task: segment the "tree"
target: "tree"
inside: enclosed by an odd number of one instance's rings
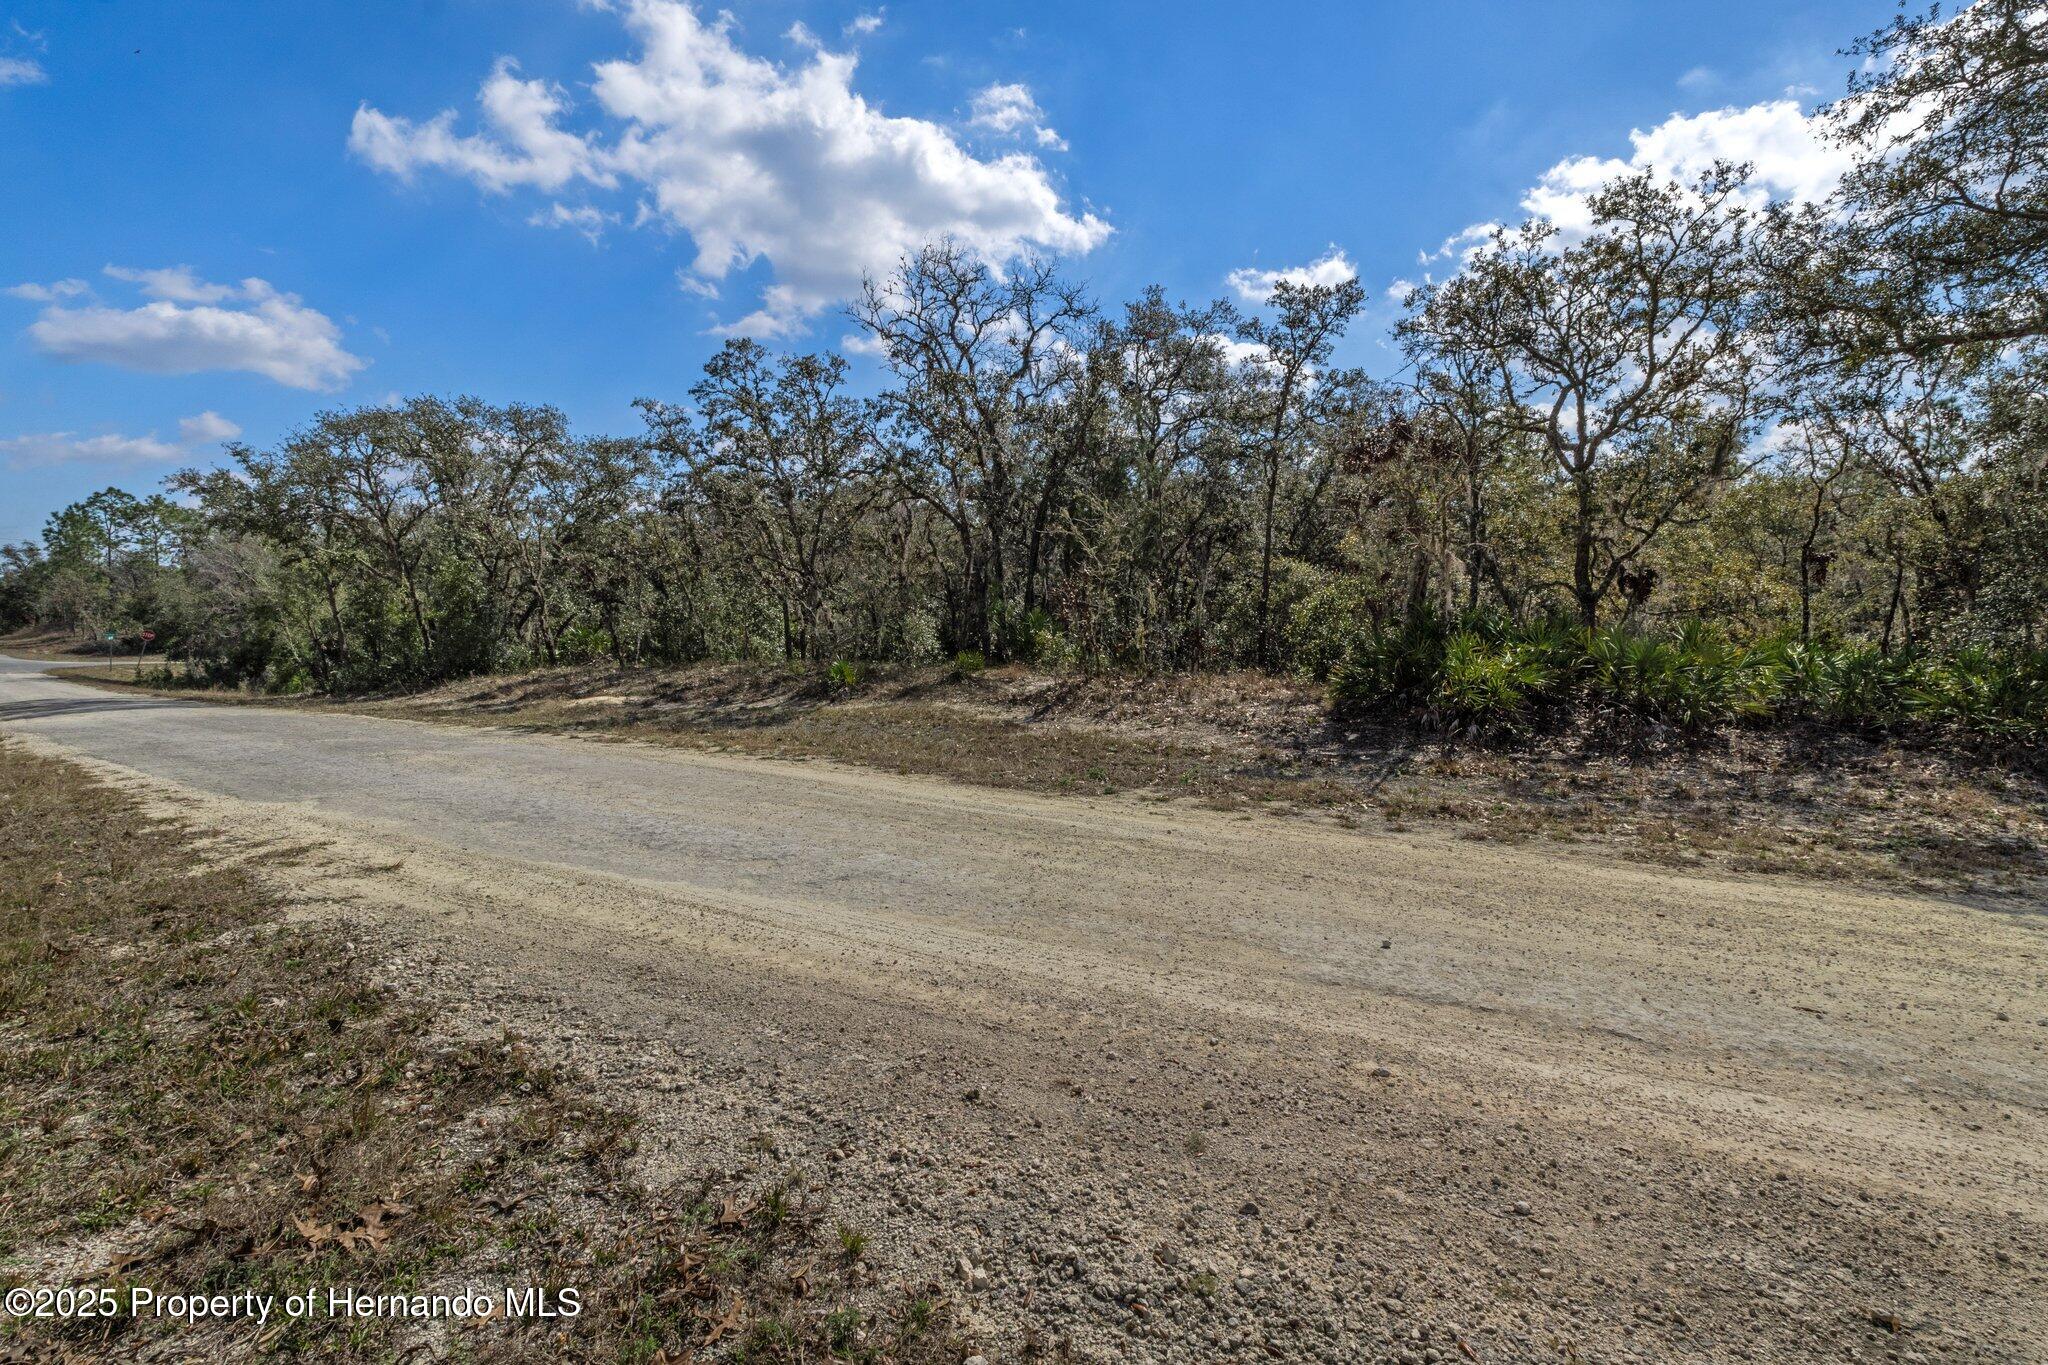
[[[1774,214],[1770,256],[1781,322],[1796,335],[1798,351],[1826,363],[1852,363],[1872,354],[1927,358],[1940,350],[2029,340],[2048,335],[2048,22],[2035,0],[1978,0],[1945,17],[1939,8],[1900,18],[1850,49],[1866,66],[1828,115],[1827,128],[1857,159],[1826,204],[1781,206]]]
[[[1425,418],[1443,432],[1462,486],[1459,499],[1467,611],[1478,608],[1483,583],[1491,582],[1505,607],[1518,609],[1519,595],[1504,578],[1502,558],[1492,547],[1492,494],[1500,466],[1516,454],[1527,433],[1513,408],[1511,376],[1502,371],[1497,351],[1448,343],[1422,326],[1400,332],[1403,347],[1413,368],[1415,399]]]
[[[1795,478],[1799,497],[1797,563],[1800,640],[1811,641],[1813,634],[1813,605],[1815,593],[1825,586],[1837,555],[1836,547],[1854,474],[1865,461],[1859,443],[1840,412],[1822,396],[1800,411],[1787,423],[1788,449],[1783,461]]]
[[[565,416],[555,408],[518,403],[496,406],[468,396],[447,400],[419,397],[385,417],[389,438],[412,456],[422,508],[429,509],[425,554],[434,572],[452,580],[437,595],[439,608],[425,613],[438,638],[439,654],[430,664],[436,673],[492,668],[515,627],[538,621],[548,658],[555,658],[559,624],[548,609],[553,489],[572,475],[573,451]],[[409,598],[415,584],[407,577]]]
[[[1127,306],[1122,320],[1104,326],[1094,346],[1096,373],[1107,376],[1102,458],[1086,486],[1086,572],[1107,599],[1084,622],[1095,648],[1145,664],[1197,664],[1204,649],[1220,564],[1236,533],[1231,511],[1243,391],[1224,348],[1242,321],[1232,305],[1174,306],[1156,286]]]
[[[1887,610],[1887,640],[1893,616],[1909,612],[1908,578],[1915,579],[1926,599],[1923,612],[1961,619],[1973,612],[1982,583],[1982,540],[1985,530],[1977,454],[1983,431],[1969,376],[1970,347],[1936,351],[1924,359],[1905,357],[1874,358],[1837,374],[1806,402],[1810,422],[1843,450],[1841,456],[1880,481],[1897,501],[1881,524],[1892,571],[1891,602]]]
[[[1566,244],[1555,226],[1540,220],[1499,236],[1456,277],[1418,291],[1399,333],[1413,349],[1499,377],[1502,420],[1538,438],[1563,486],[1571,577],[1563,584],[1582,623],[1592,625],[1611,592],[1666,527],[1699,513],[1712,489],[1732,476],[1758,401],[1757,360],[1744,332],[1752,281],[1739,169],[1721,164],[1688,187],[1666,182],[1647,171],[1616,180],[1591,197],[1592,231],[1583,241]]]
[[[1256,662],[1271,665],[1275,633],[1271,610],[1274,560],[1278,536],[1277,512],[1282,485],[1290,472],[1299,473],[1316,458],[1312,434],[1331,409],[1331,397],[1343,389],[1327,372],[1337,341],[1365,301],[1362,287],[1354,279],[1328,285],[1279,282],[1269,302],[1272,318],[1252,317],[1239,322],[1238,339],[1255,350],[1240,366],[1250,392],[1249,430],[1245,438],[1248,457],[1256,471],[1260,552],[1256,605]]]
[[[874,404],[845,395],[847,363],[839,356],[800,355],[773,361],[757,342],[734,339],[707,364],[703,380],[691,390],[703,423],[699,431],[682,410],[650,400],[640,400],[657,446],[687,464],[745,547],[746,556],[781,607],[785,655],[810,658],[831,644],[832,594],[849,569],[846,556],[862,520],[887,493],[883,460],[874,436]]]
[[[1064,475],[1048,461],[1042,420],[1059,390],[1073,381],[1076,370],[1064,362],[1092,317],[1092,305],[1047,262],[1023,262],[1003,274],[956,242],[944,241],[916,252],[886,281],[867,280],[852,313],[869,334],[898,385],[884,400],[903,445],[900,473],[907,494],[932,509],[951,530],[958,558],[950,591],[955,643],[1007,655],[1017,642],[1021,603],[1015,598],[1023,576],[1015,573],[1030,490],[1036,482],[1041,499],[1064,489]]]

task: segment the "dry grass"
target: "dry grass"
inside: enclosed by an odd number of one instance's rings
[[[21,632],[0,636],[0,653],[31,660],[64,661],[78,661],[105,658],[104,645],[93,639],[65,632],[42,631],[38,632]]]
[[[1748,871],[1939,890],[2032,894],[2048,871],[2048,785],[2036,770],[1987,758],[1845,736],[1738,731],[1705,744],[1647,747],[1623,753],[1575,737],[1515,750],[1427,743],[1375,799],[1396,819],[1435,818],[1455,822],[1469,837],[1515,840],[1544,837],[1604,845],[1646,860],[1671,864],[1708,863]]]
[[[657,1193],[635,1182],[633,1118],[589,1099],[587,1084],[538,1060],[520,1038],[450,1038],[436,1034],[432,1002],[401,999],[370,981],[371,963],[332,927],[286,924],[249,867],[206,862],[191,852],[191,831],[146,818],[134,799],[72,768],[0,742],[0,1283],[284,1294],[344,1284],[369,1293],[428,1293],[510,1285],[580,1290],[586,1310],[573,1322],[510,1318],[474,1322],[312,1318],[194,1328],[143,1316],[75,1322],[0,1319],[0,1357],[95,1360],[166,1350],[209,1359],[310,1356],[360,1361],[414,1358],[678,1361],[715,1345],[736,1360],[957,1360],[947,1306],[933,1298],[855,1288],[813,1187],[797,1172],[743,1187],[714,1179]]]

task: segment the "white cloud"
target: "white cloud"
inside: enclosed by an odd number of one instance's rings
[[[74,432],[51,432],[0,439],[0,455],[5,455],[10,469],[19,470],[75,463],[140,465],[168,463],[183,458],[186,452],[181,446],[162,441],[153,434],[134,436],[111,434],[83,437]]]
[[[1853,162],[1853,151],[1829,140],[1796,98],[1789,97],[1740,108],[1728,107],[1692,114],[1673,114],[1649,130],[1631,130],[1628,157],[1579,155],[1556,162],[1523,196],[1519,204],[1530,216],[1546,219],[1557,227],[1561,244],[1582,240],[1593,228],[1590,196],[1604,185],[1621,176],[1651,170],[1680,183],[1693,181],[1721,161],[1752,166],[1747,198],[1753,208],[1775,200],[1824,201]],[[1483,247],[1500,225],[1481,221],[1445,239],[1435,251],[1417,253],[1422,265],[1457,255],[1461,264]],[[1699,73],[1689,72],[1683,84]]]
[[[1262,304],[1269,300],[1279,284],[1285,283],[1296,286],[1332,286],[1357,278],[1357,269],[1341,249],[1333,245],[1323,256],[1306,265],[1276,270],[1262,270],[1248,267],[1231,271],[1227,283],[1246,301]]]
[[[404,177],[426,168],[466,176],[491,192],[526,186],[552,192],[578,179],[602,187],[626,182],[643,190],[655,218],[688,234],[695,248],[690,273],[709,285],[765,259],[774,272],[755,312],[722,330],[777,336],[800,328],[825,307],[854,293],[864,275],[887,273],[906,252],[946,235],[995,262],[1031,251],[1086,252],[1112,231],[1096,214],[1069,209],[1041,164],[1021,152],[985,160],[968,153],[949,129],[928,120],[884,115],[853,88],[856,57],[817,49],[792,67],[747,54],[734,43],[729,16],[707,24],[684,0],[619,0],[618,8],[640,48],[635,57],[598,63],[592,88],[600,111],[616,124],[601,136],[564,130],[569,101],[558,86],[517,78],[503,61],[482,87],[485,132],[458,135],[452,110],[420,124],[364,107],[357,112],[349,146],[372,166]]]
[[[846,354],[877,358],[887,357],[888,348],[881,340],[870,333],[864,331],[847,334],[841,337],[839,349]]]
[[[1427,264],[1456,255],[1465,260],[1484,247],[1503,226],[1492,222],[1482,222],[1470,225],[1446,238],[1433,252],[1418,252],[1418,264]]]
[[[1215,345],[1226,363],[1233,366],[1252,364],[1269,366],[1273,363],[1269,349],[1263,344],[1243,341],[1224,333],[1211,333],[1205,338]]]
[[[156,269],[137,269],[108,265],[102,271],[108,277],[137,284],[144,296],[182,303],[217,303],[233,297],[237,291],[237,286],[208,283],[199,279],[191,267],[183,265]]]
[[[108,266],[107,275],[138,284],[149,302],[127,309],[97,304],[72,307],[51,300],[28,330],[28,337],[46,354],[61,360],[99,362],[151,373],[184,374],[213,370],[249,371],[294,388],[318,389],[339,387],[366,363],[342,348],[337,327],[328,317],[259,278],[248,278],[235,285],[209,284],[184,267],[144,271]]]
[[[870,35],[884,26],[885,9],[859,15],[847,24],[843,30],[847,37],[858,37]]]
[[[45,284],[29,282],[9,287],[4,291],[10,296],[34,302],[51,303],[89,293],[91,288],[87,281],[75,278],[68,278]]]
[[[604,212],[591,205],[571,207],[554,201],[546,212],[537,212],[526,220],[530,226],[573,229],[595,245],[600,239],[606,226],[618,222],[618,215]]]
[[[233,439],[242,433],[242,427],[216,412],[209,410],[179,420],[179,439],[174,443],[159,439],[154,430],[139,436],[111,433],[85,436],[73,431],[28,434],[0,439],[0,456],[4,456],[8,467],[15,470],[70,464],[129,466],[160,465],[185,460],[199,447]]]
[[[48,74],[42,66],[33,59],[6,57],[0,57],[0,87],[47,84],[49,80]]]
[[[1045,122],[1045,116],[1029,87],[1019,83],[996,83],[983,88],[972,97],[969,125],[1002,136],[1030,136],[1039,146],[1054,150],[1067,150],[1068,143]]]
[[[409,179],[420,169],[437,169],[469,177],[488,190],[501,193],[523,185],[554,192],[578,177],[606,187],[615,183],[590,141],[559,129],[555,123],[570,107],[562,88],[545,81],[519,79],[517,62],[502,57],[479,89],[478,100],[491,133],[459,136],[452,130],[457,115],[451,109],[421,123],[360,106],[352,123],[349,148],[375,168]]]
[[[242,427],[210,409],[195,416],[181,419],[179,425],[181,441],[188,445],[210,444],[234,439],[242,434]]]
[[[1565,159],[1550,168],[1520,202],[1533,215],[1551,220],[1567,239],[1584,235],[1593,225],[1587,197],[1603,184],[1621,175],[1652,169],[1678,181],[1692,181],[1720,160],[1753,165],[1753,202],[1785,198],[1814,201],[1825,198],[1852,162],[1852,150],[1828,141],[1794,99],[1780,99],[1742,108],[1724,108],[1693,115],[1673,115],[1652,129],[1631,131],[1629,158],[1581,156]]]

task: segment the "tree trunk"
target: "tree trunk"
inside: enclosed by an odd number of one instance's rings
[[[1270,619],[1270,604],[1274,534],[1274,517],[1280,468],[1277,456],[1269,458],[1263,501],[1263,514],[1260,583],[1257,612],[1258,630],[1256,657],[1261,668],[1270,668],[1272,661]]]
[[[1574,570],[1573,589],[1581,625],[1589,629],[1596,627],[1600,593],[1594,582],[1593,566],[1597,543],[1593,521],[1592,492],[1589,479],[1574,470],[1577,516],[1574,531]]]

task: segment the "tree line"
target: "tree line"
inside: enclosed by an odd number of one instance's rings
[[[1477,245],[1449,278],[1414,290],[1393,333],[1406,363],[1389,378],[1338,365],[1339,344],[1367,301],[1358,283],[1278,284],[1264,308],[1175,302],[1159,288],[1104,308],[1050,261],[994,264],[938,241],[868,285],[849,309],[885,382],[856,392],[846,358],[728,341],[683,396],[641,400],[639,432],[579,437],[553,407],[433,397],[320,414],[275,446],[231,446],[223,467],[176,473],[165,497],[104,491],[53,516],[40,542],[0,550],[0,623],[96,631],[146,627],[204,677],[277,689],[402,687],[478,672],[590,661],[1019,659],[1059,666],[1153,671],[1248,667],[1366,676],[1358,652],[1422,621],[1446,640],[1461,626],[1498,666],[1512,626],[1870,649],[1885,657],[1972,650],[2023,660],[2048,642],[2048,25],[2021,0],[1983,0],[1953,16],[1905,16],[1856,46],[1864,73],[1821,119],[1857,160],[1825,203],[1763,204],[1746,167],[1724,164],[1683,185],[1646,169],[1601,187],[1583,232],[1536,220]]]

